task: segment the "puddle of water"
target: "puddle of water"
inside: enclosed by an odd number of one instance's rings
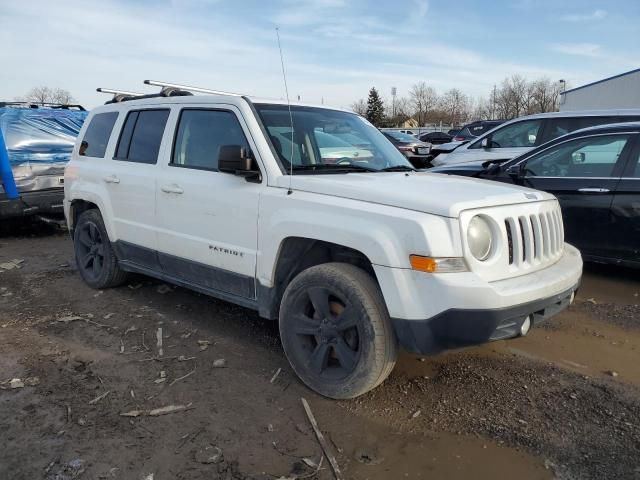
[[[514,449],[500,446],[488,440],[461,435],[437,433],[417,434],[394,434],[387,427],[368,421],[359,428],[354,428],[355,424],[349,424],[349,431],[344,431],[344,422],[331,425],[335,438],[339,438],[341,443],[338,447],[342,449],[346,458],[344,468],[347,477],[351,479],[385,480],[396,479],[429,479],[466,480],[472,478],[517,478],[521,480],[553,479],[552,472],[544,467],[543,460]],[[364,456],[366,464],[356,460]]]
[[[496,342],[490,346],[498,353],[511,353],[530,358],[554,363],[560,367],[569,369],[579,373],[591,376],[608,376],[608,372],[613,371],[617,372],[621,381],[640,385],[640,332],[635,330],[626,330],[585,317],[568,310],[552,320],[557,328],[550,330],[539,328],[532,329],[528,336],[507,341]]]
[[[584,300],[591,298],[595,299],[599,303],[636,304],[640,304],[640,270],[635,269],[625,269],[618,267],[606,265],[590,264],[585,264],[581,286],[577,297]]]

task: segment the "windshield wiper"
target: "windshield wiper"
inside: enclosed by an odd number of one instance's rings
[[[301,165],[293,166],[293,171],[307,171],[311,172],[316,171],[320,171],[334,173],[365,172],[373,172],[377,171],[377,170],[358,165],[352,164],[343,165],[335,164],[311,164],[309,165]]]
[[[392,172],[411,171],[416,171],[416,169],[415,168],[404,165],[395,165],[397,166],[392,166],[384,168],[377,171],[386,172]]]

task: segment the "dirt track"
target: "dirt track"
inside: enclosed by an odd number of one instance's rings
[[[390,379],[374,391],[354,401],[334,402],[315,396],[294,377],[281,350],[275,324],[261,320],[253,312],[142,277],[132,278],[129,286],[99,292],[87,288],[73,270],[71,243],[64,234],[7,228],[0,235],[0,262],[24,258],[20,268],[0,272],[0,381],[38,377],[33,386],[11,389],[6,382],[0,392],[0,479],[144,479],[246,479],[301,478],[314,472],[302,459],[319,460],[321,451],[299,401],[307,398],[323,431],[329,438],[347,479],[451,478],[588,479],[640,477],[640,274],[612,268],[589,267],[576,305],[543,328],[534,329],[527,337],[424,359],[403,355]],[[163,416],[148,416],[149,410],[169,405],[189,405],[188,409]],[[155,335],[161,326],[164,358],[159,361]],[[325,461],[315,478],[334,478]],[[146,412],[134,418],[119,415],[134,410]],[[213,366],[216,359],[227,360],[223,368]]]

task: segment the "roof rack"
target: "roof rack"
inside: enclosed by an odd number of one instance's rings
[[[238,93],[209,89],[200,87],[177,84],[152,80],[144,80],[144,84],[154,86],[159,86],[165,89],[176,89],[181,91],[210,94],[241,97],[245,96],[245,95]]]
[[[104,104],[109,104],[141,99],[162,97],[185,96],[190,96],[196,93],[200,93],[229,96],[241,97],[246,98],[244,94],[216,90],[199,87],[152,80],[144,80],[144,84],[154,86],[161,87],[160,93],[145,94],[121,90],[102,88],[97,88],[97,92],[104,93],[113,94],[113,98],[109,101]]]
[[[0,108],[7,107],[11,107],[30,108],[34,109],[45,108],[53,109],[86,111],[84,107],[78,104],[67,104],[44,102],[11,101],[10,102],[0,101]]]

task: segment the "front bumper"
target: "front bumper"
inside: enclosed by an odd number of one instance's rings
[[[34,215],[62,215],[63,211],[63,205],[64,191],[61,187],[53,189],[20,193],[20,197],[16,199],[8,199],[5,195],[0,195],[0,219],[15,217],[24,217]]]
[[[444,274],[430,274],[407,269],[373,266],[389,312],[394,322],[397,335],[402,347],[411,352],[426,354],[457,346],[470,345],[517,335],[524,320],[531,314],[534,325],[568,307],[568,300],[579,284],[582,272],[582,261],[579,251],[570,245],[565,244],[564,253],[557,262],[541,270],[511,278],[489,282],[472,272]]]
[[[447,349],[473,345],[520,336],[521,328],[527,319],[533,327],[568,307],[573,300],[578,284],[569,289],[557,295],[520,305],[496,310],[478,310],[450,309],[433,318],[422,320],[414,320],[392,319],[396,335],[401,347],[408,352],[419,354],[431,354]]]

